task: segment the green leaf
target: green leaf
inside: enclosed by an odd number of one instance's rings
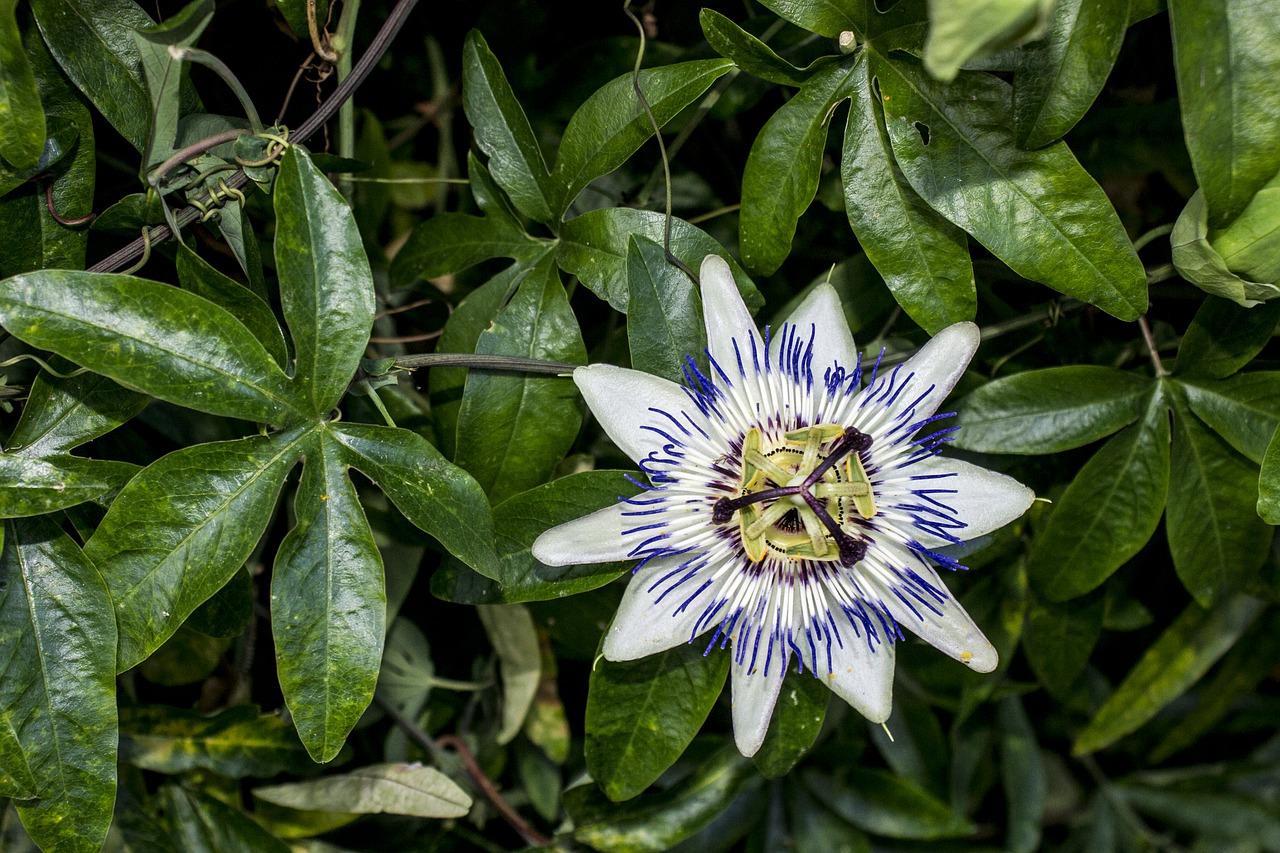
[[[97,852],[105,840],[115,799],[117,731],[112,603],[101,575],[71,539],[45,518],[10,523],[6,528],[0,562],[0,646],[6,650],[3,676],[0,680],[0,712],[15,732],[28,768],[37,783],[38,799],[21,801],[17,809],[29,834],[46,850]],[[23,773],[9,743],[0,755],[6,775],[16,779]]]
[[[86,372],[64,379],[42,371],[32,384],[20,419],[8,441],[8,451],[31,457],[43,457],[65,452],[112,431],[140,412],[149,403],[149,398],[123,388],[111,380],[94,373]]]
[[[1028,149],[1039,148],[1061,138],[1079,121],[1100,93],[1118,56],[1129,22],[1129,0],[1058,0],[1052,10],[1046,38],[1023,50],[1021,64],[1015,75],[1013,96],[1014,124],[1018,145]]]
[[[1280,171],[1252,197],[1241,213],[1226,228],[1209,232],[1210,245],[1218,252],[1229,269],[1261,282],[1280,283]]]
[[[923,56],[924,68],[934,77],[947,82],[954,80],[960,68],[970,59],[1042,37],[1048,28],[1054,0],[929,0],[930,25]]]
[[[1280,525],[1280,429],[1271,440],[1261,466],[1259,485],[1259,498],[1257,506],[1258,515],[1269,524]]]
[[[846,769],[837,779],[829,779],[812,770],[802,773],[801,780],[809,792],[843,819],[866,831],[892,838],[931,840],[963,836],[972,833],[975,828],[967,820],[953,813],[949,807],[914,784],[884,771],[854,767]]]
[[[752,758],[754,765],[766,778],[775,779],[784,776],[812,749],[822,729],[831,692],[826,683],[811,673],[787,673],[771,722],[759,751]]]
[[[1172,263],[1181,276],[1210,294],[1231,300],[1244,308],[1250,308],[1258,303],[1276,299],[1280,294],[1280,287],[1276,283],[1252,281],[1234,273],[1210,241],[1209,220],[1205,194],[1198,189],[1191,197],[1176,222],[1170,238],[1172,250]]]
[[[627,313],[627,287],[626,264],[629,242],[632,236],[642,236],[659,244],[663,243],[666,217],[661,213],[630,208],[613,207],[592,211],[567,221],[562,226],[557,261],[562,269],[576,276],[599,297],[621,313]],[[749,310],[758,310],[763,304],[763,299],[743,270],[719,243],[697,227],[672,217],[671,253],[692,269],[697,270],[707,255],[715,254],[725,259],[733,273],[738,288]]]
[[[246,276],[248,282],[247,287],[260,298],[266,299],[267,291],[260,246],[252,225],[250,218],[243,205],[233,199],[225,204],[220,215],[216,221],[216,227],[229,247]]]
[[[1260,371],[1236,375],[1222,381],[1189,380],[1178,384],[1192,411],[1237,451],[1255,464],[1261,464],[1272,436],[1280,425],[1280,371]]]
[[[1272,338],[1280,321],[1280,300],[1249,308],[1243,307],[1225,299],[1210,296],[1205,299],[1180,343],[1174,373],[1177,377],[1220,379],[1231,375],[1250,363]]]
[[[1163,789],[1122,783],[1114,788],[1126,804],[1171,826],[1198,833],[1210,849],[1257,849],[1268,850],[1280,848],[1280,824],[1271,805],[1229,790],[1216,792]]]
[[[516,224],[495,216],[478,217],[460,213],[446,212],[434,216],[418,225],[392,263],[392,281],[398,287],[405,287],[420,279],[428,279],[462,271],[491,258],[510,258],[518,262],[530,263],[548,252],[552,245],[529,235]]]
[[[530,552],[533,543],[544,530],[614,504],[620,497],[634,495],[637,489],[622,471],[593,470],[572,474],[511,497],[494,508],[498,569],[494,576],[500,587],[500,601],[508,603],[555,599],[595,589],[615,579],[627,569],[628,562],[592,563],[569,566],[546,566],[535,559]]]
[[[536,629],[528,609],[520,605],[482,605],[476,609],[497,656],[502,685],[502,720],[496,739],[499,744],[509,743],[520,732],[538,689],[541,672],[541,656]]]
[[[854,95],[856,83],[855,69],[843,63],[825,68],[813,74],[795,95],[767,121],[754,142],[743,172],[740,230],[743,262],[750,269],[767,275],[775,272],[789,254],[797,223],[816,195],[829,122],[836,105]]]
[[[355,489],[346,472],[349,461],[340,440],[322,431],[300,446],[306,460],[294,505],[297,523],[280,544],[271,577],[272,627],[281,688],[302,742],[315,761],[325,763],[337,756],[352,729],[372,700],[382,657],[386,603],[382,561]]]
[[[631,799],[653,783],[685,750],[702,725],[720,693],[730,668],[731,656],[723,653],[705,655],[701,644],[685,644],[636,661],[616,662],[600,659],[591,673],[585,720],[586,733],[584,747],[587,768],[603,792],[614,802]]]
[[[183,243],[178,243],[176,264],[179,280],[183,288],[202,297],[224,309],[243,324],[263,346],[281,368],[286,368],[288,363],[288,349],[283,333],[270,306],[251,290],[227,277],[203,260]]]
[[[480,336],[487,328],[530,270],[517,264],[509,267],[469,294],[458,304],[446,322],[443,333],[437,343],[436,351],[443,353],[473,353]],[[432,416],[441,449],[448,458],[456,458],[457,420],[468,372],[465,368],[435,367],[428,374],[429,398]]]
[[[316,780],[255,788],[253,792],[256,798],[295,809],[360,814],[392,814],[431,818],[450,818],[466,816],[471,807],[471,798],[439,770],[419,764],[379,764],[361,768],[346,774],[330,775]]]
[[[232,850],[244,853],[288,853],[290,848],[286,843],[275,838],[247,815],[213,797],[176,784],[167,784],[160,790],[160,797],[174,837],[184,853],[219,853]]]
[[[741,71],[772,83],[800,87],[809,76],[809,71],[797,68],[778,55],[772,48],[722,14],[710,8],[703,8],[700,12],[699,19],[702,31],[708,43],[715,52],[732,61]]]
[[[310,398],[312,413],[323,416],[336,406],[364,355],[373,321],[374,289],[372,275],[355,220],[340,193],[313,164],[303,149],[293,145],[282,159],[273,197],[277,223],[275,241],[276,265],[279,272],[281,304],[295,348],[294,380],[302,384]]]
[[[176,59],[170,52],[171,48],[188,47],[194,45],[214,14],[214,0],[193,0],[180,11],[159,24],[140,28],[132,34],[150,97],[150,131],[143,157],[143,172],[165,159],[175,149],[181,110],[181,90],[187,78],[187,63]]]
[[[1047,784],[1045,767],[1041,757],[1035,730],[1018,697],[1008,697],[1000,701],[999,711],[1000,733],[1000,763],[1007,806],[1007,820],[1006,849],[1012,853],[1033,853],[1040,849],[1041,831],[1046,803]]]
[[[78,89],[91,99],[98,110],[117,131],[139,151],[143,151],[148,141],[151,118],[150,102],[140,68],[141,58],[133,36],[134,31],[155,25],[150,17],[132,0],[33,0],[31,6],[45,42],[58,63]]]
[[[1106,598],[1099,594],[1061,605],[1035,599],[1028,610],[1027,625],[1022,645],[1030,665],[1040,683],[1058,696],[1066,695],[1074,682],[1084,669],[1102,632]]]
[[[841,171],[846,213],[858,241],[908,315],[932,334],[953,323],[974,318],[976,310],[976,290],[965,232],[937,214],[911,187],[894,160],[882,110],[869,82],[865,57],[854,66],[853,97],[846,123]]]
[[[1270,674],[1280,653],[1280,612],[1272,609],[1259,618],[1223,658],[1214,675],[1199,690],[1196,706],[1171,728],[1150,755],[1152,762],[1162,762],[1174,754],[1197,743],[1229,713],[1240,699],[1253,695],[1260,682]]]
[[[703,828],[725,810],[734,798],[757,779],[750,763],[730,745],[719,750],[687,777],[667,790],[640,798],[623,806],[614,805],[587,786],[571,789],[566,796],[566,807],[574,821],[574,839],[605,853],[660,853]]]
[[[633,236],[629,242],[627,264],[628,311],[627,330],[632,367],[677,382],[682,382],[686,356],[698,357],[707,346],[700,295],[694,283],[685,272],[667,261],[662,246],[642,236]]]
[[[715,81],[734,66],[730,61],[718,58],[677,63],[640,71],[637,83],[649,105],[649,112],[643,109],[634,91],[632,74],[628,73],[615,78],[593,93],[572,116],[564,132],[552,177],[559,191],[552,212],[557,218],[562,216],[583,189],[593,180],[615,170],[628,160],[654,133],[654,124],[661,128],[704,93]]]
[[[1210,607],[1241,588],[1261,566],[1269,551],[1273,531],[1255,514],[1257,469],[1209,430],[1183,406],[1176,406],[1166,522],[1166,529],[1175,567],[1185,587],[1202,606]]]
[[[489,156],[489,167],[494,179],[509,195],[513,203],[525,216],[540,222],[551,222],[564,208],[555,209],[563,192],[562,178],[550,175],[538,141],[497,60],[479,31],[473,29],[467,35],[463,48],[463,104],[466,115],[475,130],[476,145]]]
[[[1207,610],[1194,603],[1190,604],[1145,653],[1077,738],[1073,746],[1073,754],[1082,755],[1100,750],[1139,728],[1163,708],[1184,693],[1224,654],[1229,650],[1262,610],[1262,602],[1245,595],[1237,595]]]
[[[29,166],[21,168],[10,166],[0,157],[0,196],[7,194],[62,162],[78,144],[79,130],[75,125],[55,118],[49,120],[45,131],[48,135],[47,139],[42,137],[40,150],[37,159]],[[44,109],[40,106],[40,117],[42,122],[46,121]],[[53,60],[45,55],[44,59],[53,65]],[[0,46],[0,64],[4,48]],[[0,92],[0,106],[5,96]],[[42,41],[38,48],[44,49]],[[24,55],[22,61],[29,62]]]
[[[490,506],[479,486],[469,474],[448,462],[421,436],[408,430],[343,422],[332,427],[331,436],[345,447],[346,463],[370,477],[410,522],[439,540],[448,551],[476,570],[489,575],[497,570],[493,547],[493,518]]]
[[[306,774],[313,766],[292,725],[275,713],[262,713],[256,705],[241,705],[228,708],[211,716],[163,705],[131,705],[120,708],[120,758],[135,766],[160,773],[175,774],[202,769],[235,779],[250,777],[266,778],[282,773]]]
[[[1280,63],[1274,47],[1280,39],[1280,17],[1261,13],[1249,0],[1170,0],[1169,9],[1182,120],[1188,149],[1197,179],[1207,203],[1210,223],[1220,228],[1241,212],[1257,190],[1280,170],[1280,149],[1275,145],[1274,130],[1280,123],[1280,95],[1274,86]]]
[[[579,430],[581,406],[577,390],[568,378],[473,371],[468,375],[458,420],[457,464],[471,473],[495,503],[546,481],[570,447]],[[587,359],[577,322],[553,263],[544,262],[523,281],[512,300],[498,313],[491,326],[479,336],[476,354],[514,356],[581,364]]]
[[[0,453],[0,519],[41,515],[96,499],[114,488],[110,481],[98,477],[88,465],[78,466],[74,461],[65,467],[59,462],[73,457],[32,458],[27,456]],[[90,460],[77,460],[83,464]]]
[[[870,70],[877,81],[896,160],[912,187],[939,213],[968,232],[1018,274],[1095,305],[1121,319],[1133,320],[1147,310],[1146,274],[1108,198],[1062,143],[1031,151],[1019,150],[1007,128],[1012,96],[1009,85],[991,75],[967,72],[945,87],[924,75],[908,60],[890,60],[872,52]]]
[[[251,332],[225,310],[200,297],[171,286],[122,275],[56,270],[19,275],[0,284],[0,324],[28,344],[50,350],[134,389],[200,411],[274,424],[299,417],[293,386]]]
[[[1158,390],[1151,395],[1141,420],[1113,437],[1084,466],[1057,503],[1045,527],[1034,540],[1026,570],[1033,585],[1053,602],[1076,597],[1097,587],[1144,546],[1154,532],[1165,505],[1169,489],[1169,422],[1164,395]]]
[[[786,808],[788,841],[793,838],[796,850],[819,850],[834,853],[871,853],[871,844],[866,835],[814,799],[800,784],[788,785]],[[770,820],[775,816],[771,812]]]
[[[269,436],[253,436],[233,441],[202,444],[172,452],[143,469],[124,489],[85,546],[85,552],[105,574],[114,604],[120,637],[118,666],[121,672],[136,665],[168,639],[191,612],[223,586],[247,559],[270,521],[286,475],[302,451],[300,439],[309,434],[296,431]]]
[[[1151,380],[1100,366],[1078,365],[1023,372],[987,383],[964,398],[959,407],[959,420],[963,427],[956,436],[956,446],[977,452],[1039,454],[1056,453],[1089,444],[1113,433],[1136,420],[1143,413],[1143,398],[1151,392]]]
[[[31,65],[23,50],[22,40],[16,18],[16,0],[3,0],[0,4],[0,156],[15,168],[23,169],[35,167],[45,149],[46,135],[45,116]]]
[[[868,29],[867,14],[861,1],[831,0],[762,0],[762,4],[783,18],[802,28],[830,38],[835,38],[843,31],[850,30],[864,36]]]

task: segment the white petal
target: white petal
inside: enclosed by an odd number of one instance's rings
[[[745,370],[752,371],[752,352],[757,352],[762,360],[765,356],[763,343],[754,321],[743,302],[728,264],[720,256],[708,255],[701,264],[700,277],[704,318],[710,354],[726,373],[732,376],[737,368],[739,353]],[[739,352],[735,353],[734,338],[738,341]]]
[[[902,368],[903,375],[914,374],[908,392],[901,395],[892,408],[896,411],[916,401],[912,420],[918,420],[932,415],[942,403],[963,374],[976,351],[980,340],[979,328],[973,322],[961,322],[945,328],[924,345]],[[881,371],[881,376],[886,376],[887,371]]]
[[[661,449],[668,440],[643,426],[663,423],[664,419],[649,410],[658,409],[676,416],[691,404],[684,390],[674,382],[643,372],[605,364],[599,364],[575,369],[573,378],[591,410],[609,436],[627,456],[638,463],[653,451]]]
[[[707,603],[712,600],[719,585],[713,584],[701,592],[694,601],[687,600],[701,584],[694,578],[667,592],[678,575],[668,578],[688,557],[674,556],[655,559],[635,572],[625,592],[603,644],[604,657],[613,661],[633,660],[661,652],[687,642],[697,636],[695,629]],[[716,623],[710,622],[696,632],[701,634]]]
[[[1033,491],[1013,478],[957,459],[935,456],[918,461],[904,471],[912,477],[946,475],[913,483],[912,487],[945,490],[932,496],[954,510],[955,518],[964,526],[955,529],[948,528],[947,532],[963,541],[973,539],[998,529],[1024,514],[1036,497]],[[917,541],[928,548],[951,544],[951,540],[917,529]]]
[[[818,678],[826,679],[832,691],[874,724],[884,722],[891,714],[895,654],[894,645],[882,637],[872,641],[876,644],[873,652],[869,646],[866,635],[858,636],[849,624],[845,622],[839,633],[844,647],[832,644],[832,671],[826,674],[819,667]]]
[[[619,503],[549,529],[539,536],[532,546],[533,557],[548,566],[559,566],[606,562],[628,559],[628,553],[637,543],[634,536],[624,538],[623,531],[636,525],[634,518],[621,514],[628,508],[627,504]]]
[[[734,662],[731,671],[732,718],[735,742],[742,755],[750,758],[759,750],[766,735],[777,699],[785,677],[788,654],[784,648],[781,666],[770,666],[768,676],[760,666],[749,672],[751,656],[745,654],[743,663]]]
[[[815,288],[785,321],[796,327],[802,340],[806,340],[812,332],[813,344],[813,355],[812,370],[816,379],[821,381],[830,367],[837,365],[850,372],[858,359],[855,344],[846,321],[838,294],[829,284],[823,283]],[[770,341],[770,358],[775,360],[782,340],[780,334]]]
[[[935,571],[930,567],[918,563],[912,568],[922,579],[945,596],[945,600],[940,602],[933,596],[917,587],[917,592],[938,612],[936,613],[906,590],[901,590],[902,599],[887,590],[882,598],[899,624],[936,648],[979,672],[992,672],[998,664],[998,653],[953,595],[948,592]]]

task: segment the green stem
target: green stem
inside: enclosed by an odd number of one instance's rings
[[[226,64],[212,54],[196,48],[179,48],[175,47],[168,50],[175,59],[203,65],[213,71],[224,81],[237,97],[254,133],[262,133],[264,127],[255,106],[238,79]]]
[[[375,407],[380,413],[387,425],[393,428],[398,427],[389,412],[381,401],[376,388],[367,380],[361,380],[360,384],[367,395]]]
[[[352,48],[357,17],[359,12],[360,0],[343,0],[343,9],[333,41],[333,46],[338,55],[337,68],[338,80],[340,84],[349,76],[352,66]],[[349,98],[340,108],[338,118],[338,153],[341,158],[354,159],[355,141],[355,109],[354,98]],[[354,185],[344,176],[339,176],[339,189],[346,200],[351,204],[354,194]]]

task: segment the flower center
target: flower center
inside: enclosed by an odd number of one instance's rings
[[[873,490],[858,453],[870,447],[871,437],[853,429],[831,424],[821,424],[785,433],[782,445],[765,452],[761,432],[753,426],[743,439],[742,474],[738,498],[721,498],[713,507],[713,523],[726,524],[737,514],[744,550],[750,560],[758,563],[771,551],[783,557],[854,564],[865,556],[866,544],[847,533],[841,525],[855,513],[867,520],[876,514]]]

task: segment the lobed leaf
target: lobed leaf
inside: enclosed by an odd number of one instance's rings
[[[1178,384],[1192,412],[1242,455],[1256,464],[1261,464],[1272,436],[1280,425],[1280,371],[1259,371],[1232,376],[1222,381],[1188,380]]]
[[[1140,421],[1120,432],[1103,446],[1080,471],[1055,506],[1047,524],[1033,542],[1026,570],[1031,583],[1052,601],[1061,601],[1081,595],[1097,587],[1148,542],[1163,512],[1169,489],[1169,422],[1164,395],[1157,389],[1150,397]]]
[[[496,571],[493,544],[493,514],[481,488],[469,474],[446,461],[434,447],[421,436],[408,430],[354,423],[342,423],[331,427],[332,438],[344,446],[346,463],[369,476],[412,524],[438,539],[448,551],[476,570],[486,574]]]
[[[1097,441],[1134,422],[1142,413],[1144,399],[1153,387],[1148,379],[1101,366],[1080,365],[1023,372],[987,383],[963,398],[959,407],[959,419],[963,427],[955,438],[956,446],[977,452],[1037,454],[1057,453]]]
[[[173,634],[185,619],[232,577],[254,549],[270,521],[285,477],[302,451],[302,439],[310,433],[297,431],[196,445],[170,453],[145,468],[128,483],[85,546],[86,555],[103,570],[113,601],[119,633],[118,670],[124,671],[140,663]]]
[[[98,474],[90,460],[61,457],[34,458],[29,456],[0,453],[0,519],[42,515],[99,498],[117,487],[111,480]]]
[[[642,236],[656,243],[663,243],[666,220],[664,214],[631,208],[614,207],[592,211],[567,221],[562,226],[557,261],[561,269],[576,276],[597,295],[621,313],[627,313],[626,262],[630,238]],[[690,269],[697,269],[708,254],[720,255],[729,265],[740,293],[749,310],[758,310],[764,302],[754,285],[737,263],[717,241],[700,229],[673,216],[670,251]]]
[[[563,209],[555,210],[564,191],[561,178],[550,175],[537,139],[499,63],[479,31],[473,30],[467,35],[463,48],[463,108],[475,131],[476,143],[489,157],[489,168],[495,181],[507,192],[516,208],[526,216],[540,222],[551,222]]]
[[[1180,343],[1174,371],[1175,376],[1191,378],[1222,379],[1238,371],[1252,361],[1275,334],[1280,318],[1280,299],[1252,307],[1243,307],[1227,299],[1210,296],[1201,305]]]
[[[175,148],[182,109],[181,90],[187,78],[187,63],[173,57],[170,48],[193,46],[212,18],[214,11],[214,0],[193,0],[180,11],[156,25],[138,28],[132,35],[150,98],[150,127],[143,158],[144,172],[165,159]]]
[[[829,122],[836,105],[855,96],[856,72],[849,62],[822,68],[812,75],[792,98],[767,121],[754,142],[743,172],[740,232],[743,262],[751,269],[764,274],[772,274],[789,255],[798,220],[812,202],[817,191]]]
[[[1018,274],[1095,305],[1121,319],[1132,320],[1147,310],[1146,274],[1108,198],[1062,143],[1029,152],[1018,149],[1004,119],[1011,110],[1011,89],[1005,82],[984,73],[965,73],[947,87],[927,78],[911,61],[887,58],[872,52],[870,72],[877,82],[897,163],[914,189],[938,212],[976,238]]]
[[[1027,149],[1039,148],[1061,138],[1079,121],[1092,105],[1105,84],[1118,56],[1129,22],[1130,0],[1058,0],[1053,7],[1044,39],[1025,48],[1014,79],[1013,108],[1015,133],[1020,146]]]
[[[846,124],[841,169],[845,207],[849,222],[864,251],[907,314],[933,335],[952,323],[973,319],[976,311],[977,295],[965,232],[938,214],[916,193],[894,161],[884,117],[868,77],[868,63],[863,59],[854,66],[853,95]]]
[[[6,524],[0,563],[0,645],[5,651],[0,689],[0,713],[16,737],[20,757],[11,738],[0,738],[0,767],[11,780],[36,782],[36,798],[20,801],[17,808],[27,831],[44,849],[96,853],[105,841],[115,800],[117,732],[115,686],[114,623],[108,590],[93,563],[67,535],[45,518]]]
[[[141,58],[132,32],[155,24],[133,0],[33,0],[31,6],[47,47],[68,77],[117,131],[139,151],[144,151],[149,137],[151,115],[150,103],[140,68]]]
[[[617,662],[599,659],[591,674],[586,710],[584,751],[588,770],[608,799],[617,802],[635,797],[656,780],[681,755],[697,733],[720,694],[730,666],[731,655],[723,653],[704,655],[700,644],[685,644],[635,661]]]
[[[373,698],[382,657],[386,600],[382,561],[355,488],[346,474],[350,460],[342,441],[321,430],[299,443],[305,462],[293,509],[297,522],[282,541],[274,562],[271,580],[272,627],[280,685],[300,738],[314,760],[323,763],[334,759]]]
[[[1185,587],[1202,606],[1209,608],[1244,586],[1256,573],[1269,553],[1273,531],[1255,514],[1257,473],[1252,465],[1201,424],[1183,405],[1175,408],[1166,529],[1175,567]]]
[[[295,349],[294,380],[309,399],[311,413],[322,417],[337,405],[364,355],[373,321],[375,284],[353,215],[341,195],[312,162],[304,150],[293,145],[282,158],[273,196],[276,215],[275,254],[280,280],[281,304]]]
[[[1280,40],[1280,16],[1261,14],[1250,0],[1169,0],[1169,9],[1182,121],[1193,168],[1207,204],[1209,223],[1220,228],[1241,212],[1256,192],[1280,169],[1280,151],[1274,143],[1274,128],[1280,124],[1280,95],[1274,83],[1280,63],[1273,46]]]
[[[22,39],[16,20],[16,0],[3,0],[0,4],[0,157],[17,169],[36,167],[46,147],[46,121],[33,70],[23,50]]]
[[[546,481],[571,445],[579,430],[581,406],[577,390],[567,378],[473,371],[468,375],[458,416],[457,464],[473,475],[495,504]],[[587,359],[579,328],[555,266],[548,261],[540,264],[520,285],[510,302],[497,314],[489,328],[480,334],[475,350],[477,354],[513,356],[581,364]]]
[[[715,52],[731,61],[741,70],[753,76],[778,84],[800,87],[809,75],[809,69],[798,69],[781,57],[769,46],[722,14],[710,8],[703,8],[698,16],[704,37]]]
[[[198,411],[274,424],[299,418],[294,387],[251,332],[225,310],[200,297],[171,286],[123,275],[59,270],[47,270],[17,276],[0,283],[0,325],[29,344],[49,350],[134,389]]]
[[[150,400],[147,396],[127,390],[108,378],[88,371],[68,378],[57,377],[42,370],[33,382],[19,421],[8,441],[8,451],[31,457],[43,457],[66,452],[116,429],[141,411]]]
[[[178,278],[183,288],[221,307],[243,324],[283,370],[288,368],[288,347],[279,324],[269,304],[250,289],[232,280],[211,266],[183,243],[178,243],[176,265]]]
[[[700,357],[707,345],[700,294],[695,284],[685,272],[667,261],[662,246],[638,234],[629,241],[626,266],[628,299],[627,331],[632,367],[677,382],[683,381],[686,356]]]
[[[646,796],[620,807],[614,806],[586,786],[570,790],[565,806],[574,820],[574,838],[604,853],[662,853],[710,824],[740,792],[752,786],[756,778],[748,761],[740,756],[732,746],[726,746],[715,753],[689,776],[665,791]]]
[[[641,71],[634,83],[631,72],[615,78],[593,93],[572,116],[562,138],[552,178],[558,189],[552,212],[557,219],[561,217],[585,187],[592,181],[619,168],[654,134],[654,126],[660,129],[699,97],[719,78],[733,68],[730,61],[718,58],[675,63]],[[644,110],[635,92],[635,85],[642,91],[649,108]]]

